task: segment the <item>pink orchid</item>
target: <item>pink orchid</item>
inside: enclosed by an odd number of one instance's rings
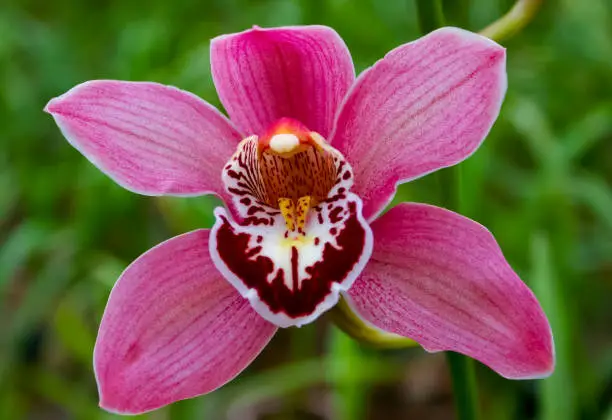
[[[101,324],[93,358],[102,408],[123,413],[139,413],[217,389],[241,372],[267,344],[278,328],[310,323],[338,302],[340,294],[368,325],[416,340],[428,351],[452,350],[475,358],[507,378],[535,378],[551,374],[554,362],[551,328],[535,296],[507,264],[493,236],[482,225],[443,208],[406,202],[379,216],[396,192],[397,185],[462,161],[478,148],[496,119],[506,90],[505,49],[487,38],[457,28],[444,28],[395,49],[356,78],[348,47],[334,30],[321,26],[253,29],[211,40],[211,71],[220,99],[232,121],[196,96],[173,87],[147,82],[89,81],[50,101],[46,108],[71,144],[121,186],[140,194],[186,196],[217,194],[228,207],[215,210],[215,227],[190,232],[165,241],[139,257],[124,271],[112,291]]]

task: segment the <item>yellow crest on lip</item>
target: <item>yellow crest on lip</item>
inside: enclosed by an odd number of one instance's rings
[[[293,200],[290,198],[283,197],[278,199],[279,209],[285,221],[288,230],[292,232],[295,228],[295,221],[294,216],[295,208]]]
[[[298,232],[304,234],[303,230],[306,224],[308,212],[311,206],[311,196],[302,196],[297,201],[297,202],[290,198],[283,197],[278,199],[279,208],[287,226],[287,231],[293,231],[297,230]]]

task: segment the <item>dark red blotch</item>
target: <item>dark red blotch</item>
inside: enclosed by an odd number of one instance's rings
[[[341,283],[359,260],[365,244],[366,234],[358,219],[356,202],[348,203],[349,216],[336,238],[339,249],[326,242],[322,260],[305,269],[309,277],[303,281],[300,288],[293,291],[286,286],[284,276],[291,275],[293,280],[295,273],[285,273],[280,269],[270,284],[266,279],[274,270],[274,265],[269,258],[260,255],[253,260],[248,258],[250,254],[248,244],[251,236],[246,233],[235,233],[226,217],[222,217],[223,222],[217,232],[217,252],[227,266],[248,288],[257,290],[260,300],[267,304],[272,313],[283,313],[293,318],[306,316],[314,312],[317,306],[331,291],[332,283]],[[297,254],[292,248],[292,257],[297,259]]]

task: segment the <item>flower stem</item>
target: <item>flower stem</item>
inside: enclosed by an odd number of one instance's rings
[[[369,325],[353,312],[346,301],[341,297],[338,304],[329,311],[327,315],[336,326],[353,339],[373,348],[386,349],[395,349],[413,347],[417,345],[413,340],[397,335],[379,330]]]
[[[452,380],[453,390],[456,409],[456,415],[458,420],[474,420],[478,418],[478,397],[476,380],[473,360],[460,354],[452,352],[447,352],[446,354]],[[464,189],[464,183],[460,165],[440,170],[437,174],[441,192],[441,204],[447,208],[461,213],[465,210],[466,204],[462,199],[462,192]]]
[[[447,352],[447,359],[451,373],[454,397],[456,408],[456,418],[459,420],[474,420],[478,418],[478,394],[473,360],[460,354],[452,352]]]
[[[477,389],[473,361],[465,356],[447,351],[447,358],[452,379],[457,415],[457,420],[473,420],[478,418]],[[438,177],[442,191],[442,204],[451,210],[458,210],[461,204],[462,178],[458,167],[444,169],[438,172]],[[445,25],[441,0],[416,0],[420,27],[423,34]]]
[[[420,28],[422,33],[425,34],[445,25],[442,4],[442,0],[416,0],[417,11]]]
[[[544,0],[518,0],[511,9],[511,10],[499,19],[480,31],[480,34],[485,36],[498,42],[506,39],[517,33],[529,23],[536,14]]]

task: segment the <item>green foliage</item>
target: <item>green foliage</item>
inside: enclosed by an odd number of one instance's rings
[[[210,226],[215,199],[155,199],[136,196],[113,184],[64,141],[50,117],[41,111],[47,101],[84,80],[102,78],[157,81],[190,90],[218,106],[209,68],[208,40],[216,35],[243,30],[251,25],[270,26],[306,23],[327,24],[337,29],[350,47],[359,71],[370,65],[391,48],[420,35],[413,1],[333,0],[211,0],[59,1],[4,0],[0,8],[0,303],[0,419],[110,419],[116,417],[99,410],[90,356],[107,295],[119,273],[131,260],[161,240],[190,229]],[[501,116],[481,150],[461,165],[460,210],[491,228],[511,264],[534,289],[550,317],[557,345],[558,370],[551,378],[538,382],[503,381],[482,365],[477,370],[485,419],[587,419],[612,418],[612,187],[612,5],[606,0],[546,2],[533,24],[507,42],[509,89]],[[373,418],[420,418],[451,417],[452,403],[445,374],[435,374],[439,359],[414,349],[381,353],[362,348],[323,324],[283,332],[246,373],[218,392],[144,416],[151,419],[248,418],[245,413],[277,413],[259,418],[311,418],[315,414],[342,419]],[[444,1],[446,19],[476,31],[503,14],[511,4],[507,0]],[[440,203],[443,193],[435,177],[427,177],[402,187],[395,202],[411,200]],[[417,375],[421,363],[432,363],[427,375]],[[456,4],[470,5],[469,13]]]

